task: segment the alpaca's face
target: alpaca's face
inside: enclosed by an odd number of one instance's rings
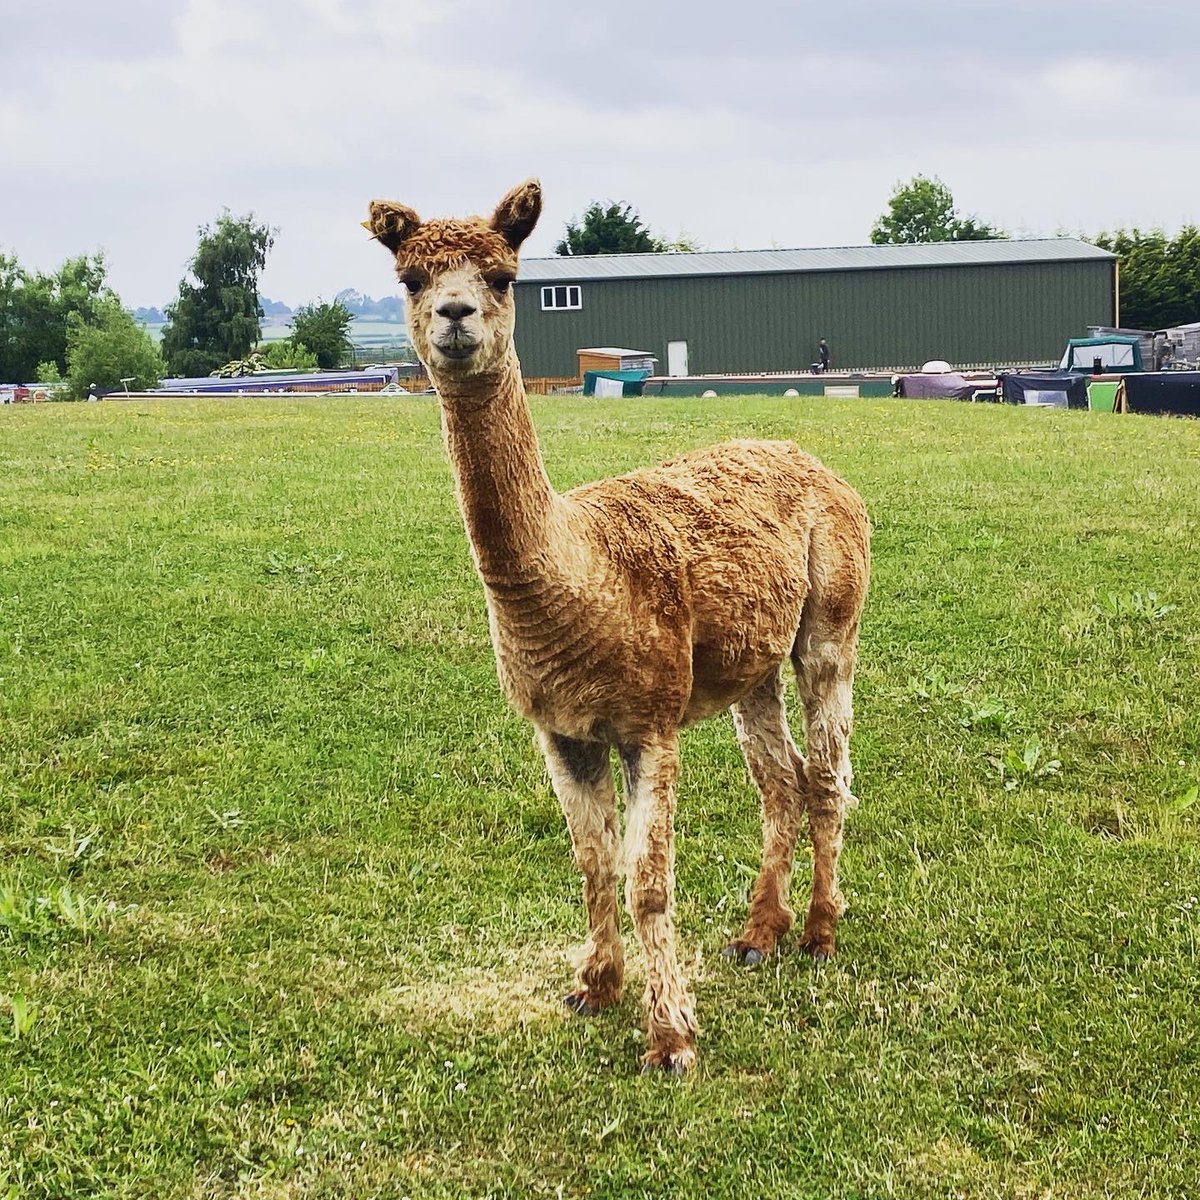
[[[517,256],[496,232],[455,221],[434,221],[420,227],[416,235],[403,245],[396,258],[397,274],[406,290],[408,328],[416,352],[435,374],[461,377],[495,370],[503,364],[513,337],[515,314],[512,285],[517,273]]]
[[[517,275],[517,250],[536,224],[541,208],[540,185],[533,179],[507,193],[491,218],[422,221],[412,209],[390,202],[372,201],[366,228],[395,255],[396,271],[408,294],[408,327],[415,351],[436,377],[467,377],[493,371],[505,364],[510,352],[515,321],[512,285]]]

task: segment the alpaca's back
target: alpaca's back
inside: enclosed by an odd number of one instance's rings
[[[809,547],[815,527],[831,524],[862,534],[861,550],[865,555],[868,530],[865,510],[855,490],[792,442],[739,440],[697,450],[661,464],[576,488],[567,497],[581,510],[610,555],[634,567],[684,573],[695,602],[703,604],[706,595],[723,610],[722,624],[730,623],[729,606],[741,592],[769,588],[772,603],[788,606],[789,594],[807,590]]]
[[[689,452],[676,458],[614,478],[586,484],[569,493],[570,499],[590,507],[596,505],[611,513],[655,513],[677,531],[680,537],[700,549],[708,543],[709,534],[727,530],[769,528],[773,523],[797,533],[811,528],[825,509],[845,495],[856,496],[852,489],[812,456],[788,441],[736,440]]]

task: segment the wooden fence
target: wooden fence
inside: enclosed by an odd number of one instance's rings
[[[527,394],[546,395],[558,389],[575,388],[580,387],[580,381],[578,377],[549,377],[527,378],[523,380]]]
[[[560,389],[577,388],[581,385],[578,377],[541,377],[524,379],[526,394],[546,395]],[[398,387],[408,392],[417,393],[428,391],[433,385],[426,373],[422,372],[418,375],[398,378],[396,382]]]

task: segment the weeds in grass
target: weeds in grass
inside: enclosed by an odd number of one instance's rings
[[[312,677],[331,672],[341,672],[354,664],[354,657],[336,646],[332,650],[322,646],[318,646],[309,651],[301,658],[292,661],[292,665],[298,668],[303,675]]]
[[[1194,836],[1196,816],[1200,814],[1197,808],[1200,798],[1200,786],[1192,785],[1164,806],[1157,823],[1157,835],[1167,841],[1176,841],[1190,834]]]
[[[53,935],[66,929],[85,937],[94,932],[108,917],[110,909],[99,899],[76,893],[66,884],[50,888],[46,895],[24,895],[13,884],[0,884],[0,930],[13,939],[32,940]]]
[[[1132,809],[1117,801],[1091,811],[1085,821],[1085,827],[1091,832],[1121,841],[1136,840],[1173,844],[1180,844],[1187,838],[1195,836],[1194,810],[1200,797],[1200,788],[1194,785],[1172,799]]]
[[[59,860],[68,874],[73,876],[81,872],[86,865],[99,859],[103,852],[97,840],[100,832],[98,826],[82,836],[77,836],[73,827],[69,827],[66,836],[60,841],[51,840],[46,843],[46,851],[52,856]]]
[[[1174,604],[1160,602],[1158,594],[1152,590],[1140,590],[1125,592],[1102,590],[1091,603],[1069,610],[1060,628],[1063,638],[1070,642],[1081,640],[1103,629],[1120,642],[1129,641],[1140,630],[1159,624],[1179,607]]]
[[[6,1000],[9,1009],[11,1021],[11,1032],[8,1040],[15,1042],[27,1037],[35,1025],[38,1010],[36,1005],[29,1002],[27,998],[23,993],[17,992],[6,998],[0,998],[0,1000]]]
[[[980,697],[973,694],[963,685],[949,679],[937,668],[920,678],[913,676],[908,679],[907,691],[910,696],[933,705],[944,705],[950,712],[954,721],[962,727],[978,732],[1005,733],[1017,715],[1008,704],[998,697],[987,695]]]
[[[909,693],[916,698],[927,701],[956,700],[962,697],[965,690],[963,686],[947,679],[940,669],[934,668],[921,678],[910,676],[907,685]]]
[[[1200,786],[1193,785],[1171,803],[1170,810],[1175,816],[1181,816],[1193,808],[1200,799]]]
[[[1020,751],[1009,749],[1002,755],[991,759],[999,773],[1006,790],[1013,790],[1023,786],[1040,783],[1060,773],[1062,764],[1058,758],[1052,756],[1053,752],[1044,748],[1039,737],[1035,735],[1030,737]]]
[[[228,831],[240,828],[244,825],[245,821],[239,809],[231,809],[223,811],[218,811],[208,806],[206,810],[211,818],[214,829],[222,831]]]
[[[1003,700],[990,696],[977,700],[964,696],[962,700],[963,711],[959,719],[961,725],[978,732],[991,732],[1002,734],[1006,732],[1015,719],[1016,713]]]
[[[1178,608],[1173,604],[1160,604],[1157,593],[1151,590],[1143,591],[1125,592],[1103,591],[1093,606],[1094,611],[1102,617],[1111,620],[1157,622]]]
[[[975,552],[993,552],[1002,549],[1006,540],[998,533],[986,530],[980,530],[968,538],[962,543],[961,548]]]
[[[345,555],[341,553],[325,556],[310,554],[299,555],[277,550],[268,552],[263,570],[268,576],[283,576],[299,582],[313,582],[327,575],[343,561]]]

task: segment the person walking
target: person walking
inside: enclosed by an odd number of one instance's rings
[[[826,338],[822,337],[819,341],[819,345],[818,350],[819,354],[820,370],[822,374],[829,370],[831,358],[830,350]]]

